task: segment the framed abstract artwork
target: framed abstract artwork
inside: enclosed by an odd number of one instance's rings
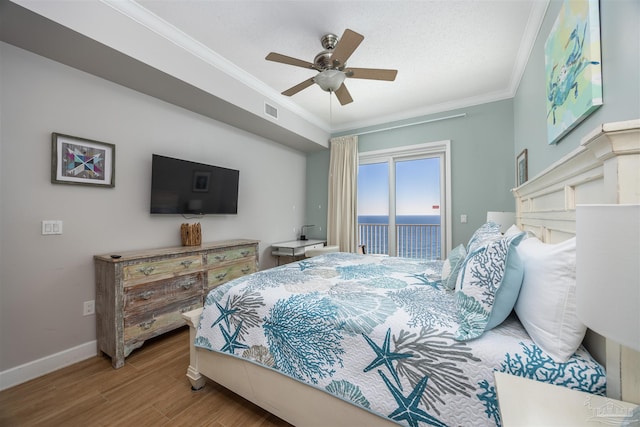
[[[74,184],[109,187],[115,187],[115,145],[111,144],[52,132],[52,157],[51,182],[58,184]]]
[[[547,131],[549,144],[555,144],[594,111],[602,105],[602,87],[600,41],[599,6],[598,0],[565,0],[545,44],[545,67],[547,106]]]

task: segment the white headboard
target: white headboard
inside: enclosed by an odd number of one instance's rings
[[[512,190],[516,199],[517,223],[522,229],[533,233],[545,242],[554,243],[565,240],[575,235],[575,209],[577,204],[640,204],[640,119],[628,121],[604,124],[585,136],[578,148],[524,184]],[[584,343],[594,357],[607,366],[608,395],[640,404],[640,354],[624,348],[616,353],[611,344],[605,346],[605,339],[589,330]],[[620,378],[616,379],[615,372],[620,372],[625,381],[620,386]]]

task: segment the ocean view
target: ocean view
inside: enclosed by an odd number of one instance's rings
[[[396,224],[433,224],[440,225],[440,215],[398,215],[396,218]],[[374,215],[372,216],[358,216],[358,223],[363,224],[388,224],[388,215]]]
[[[396,220],[396,228],[397,256],[424,259],[439,259],[441,254],[440,215],[397,215]],[[358,216],[360,243],[366,245],[368,253],[379,254],[389,254],[389,230],[388,226],[389,217],[385,215]]]

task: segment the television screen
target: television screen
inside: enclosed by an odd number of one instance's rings
[[[238,170],[231,169],[152,154],[152,173],[150,213],[155,214],[237,214],[239,174]]]

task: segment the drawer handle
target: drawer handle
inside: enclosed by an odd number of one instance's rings
[[[241,250],[241,254],[243,257],[247,257],[250,253],[250,251],[248,250],[243,250],[242,252]]]
[[[248,266],[246,266],[241,270],[243,274],[246,274],[250,272],[251,270],[252,269]]]
[[[184,268],[188,268],[193,262],[192,260],[185,260],[180,263]]]
[[[191,281],[187,283],[184,283],[182,286],[182,288],[186,290],[186,289],[190,289],[196,282],[195,281]]]
[[[141,296],[142,299],[145,300],[149,300],[154,293],[153,291],[145,291]]]
[[[215,276],[217,278],[215,279],[221,280],[225,278],[227,274],[227,272],[222,272],[224,273],[220,273]]]
[[[154,324],[156,320],[154,319],[152,320],[140,323],[140,325],[141,329],[146,330],[150,329],[153,324]]]
[[[227,255],[225,254],[221,254],[219,255],[215,255],[215,257],[214,258],[219,261],[222,261],[226,259],[227,257]]]
[[[141,267],[137,270],[142,273],[146,276],[150,275],[155,269],[156,268],[152,266],[149,266],[145,267]]]

